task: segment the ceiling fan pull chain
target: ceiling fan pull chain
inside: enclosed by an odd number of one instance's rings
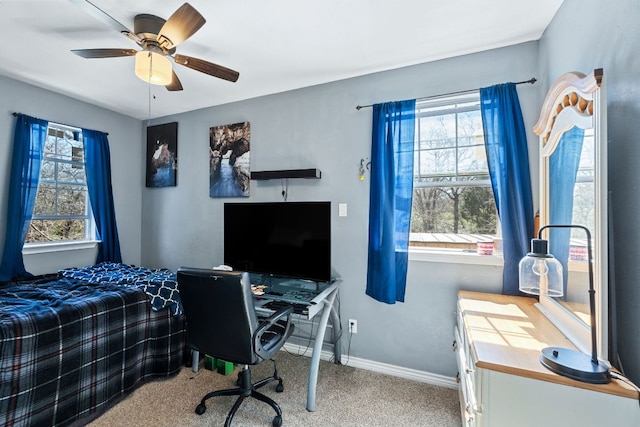
[[[151,82],[151,79],[153,75],[153,56],[150,51],[149,53],[148,51],[149,63],[150,63],[148,77],[148,82]]]
[[[152,83],[148,82],[148,122],[147,126],[150,126],[151,124],[151,84]]]

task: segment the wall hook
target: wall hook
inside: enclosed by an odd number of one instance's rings
[[[361,159],[360,161],[359,172],[359,178],[361,181],[364,180],[365,170],[365,159]],[[369,160],[366,164],[366,170],[370,170],[370,166],[371,162]]]

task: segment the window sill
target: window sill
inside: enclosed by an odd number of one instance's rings
[[[409,248],[409,261],[428,262],[460,264],[485,265],[488,266],[503,266],[503,260],[502,256],[492,255],[481,255],[471,252],[454,251],[427,249]]]
[[[23,255],[27,255],[47,253],[68,251],[77,250],[84,250],[96,248],[100,241],[96,240],[87,240],[85,241],[72,241],[58,242],[36,243],[25,244],[22,251]]]
[[[492,266],[504,266],[504,260],[502,256],[492,255],[478,255],[477,253],[456,251],[452,250],[449,251],[445,250],[429,249],[409,248],[409,261],[461,264],[483,265]],[[579,262],[571,260],[569,263],[569,271],[588,273],[588,264],[585,262]]]

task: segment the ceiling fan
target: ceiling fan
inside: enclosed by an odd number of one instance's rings
[[[130,56],[135,56],[135,71],[137,76],[148,83],[163,85],[170,91],[181,91],[183,87],[168,58],[172,58],[175,63],[212,76],[233,82],[237,81],[239,73],[228,68],[200,59],[182,55],[176,53],[176,46],[190,37],[203,26],[206,21],[202,15],[188,3],[184,3],[166,20],[151,14],[139,14],[134,17],[134,31],[132,31],[90,1],[86,0],[70,0],[138,44],[142,50],[118,48],[94,49],[82,49],[72,50],[73,53],[85,58],[108,58]]]

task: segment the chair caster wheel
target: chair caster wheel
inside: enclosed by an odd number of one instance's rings
[[[280,393],[284,391],[284,387],[282,381],[280,381],[276,387],[276,392]]]
[[[281,427],[282,425],[282,417],[278,415],[279,416],[274,417],[272,424],[273,427]]]
[[[200,404],[196,407],[195,412],[197,415],[201,415],[206,411],[206,407],[204,404]]]

